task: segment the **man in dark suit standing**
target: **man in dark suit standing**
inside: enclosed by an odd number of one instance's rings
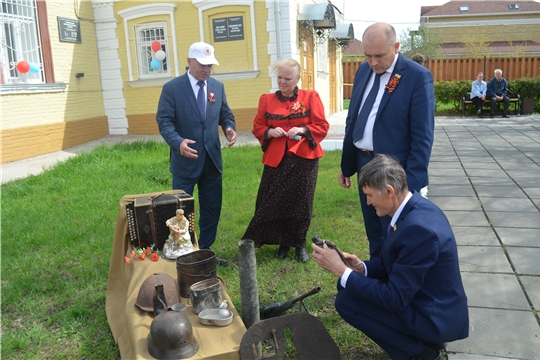
[[[394,359],[443,360],[440,351],[446,346],[446,342],[462,339],[468,336],[469,323],[467,301],[460,273],[456,241],[448,220],[442,211],[430,201],[424,198],[416,191],[412,193],[408,190],[406,173],[397,160],[379,153],[374,159],[362,168],[359,177],[359,185],[366,196],[368,203],[380,217],[390,215],[391,219],[387,230],[388,235],[379,258],[369,261],[361,261],[357,256],[344,252],[342,261],[338,253],[326,245],[321,248],[313,244],[313,260],[320,266],[338,277],[338,292],[335,303],[336,309],[343,319],[372,339]]]
[[[428,167],[433,141],[435,104],[433,79],[429,70],[404,57],[399,51],[399,44],[393,27],[385,23],[375,23],[365,30],[362,41],[366,61],[359,68],[356,73],[346,125],[340,173],[338,177],[341,185],[348,189],[351,185],[350,177],[359,172],[363,166],[373,159],[374,154],[383,153],[395,156],[406,171],[409,189],[419,191],[428,184]],[[386,227],[389,221],[388,217],[379,218],[372,207],[367,206],[365,196],[359,188],[360,201],[372,259],[378,257],[386,235]]]
[[[227,103],[223,84],[210,77],[213,65],[219,65],[214,55],[214,49],[211,45],[201,42],[196,42],[190,46],[187,60],[189,67],[187,73],[170,81],[163,86],[156,117],[160,133],[170,147],[170,168],[173,178],[173,189],[180,189],[191,195],[197,184],[200,212],[199,226],[200,230],[199,249],[209,249],[215,240],[222,206],[222,167],[221,146],[218,131],[220,125],[228,141],[228,147],[233,146],[236,140],[235,121],[233,114]],[[228,265],[226,260],[218,258],[218,265]]]

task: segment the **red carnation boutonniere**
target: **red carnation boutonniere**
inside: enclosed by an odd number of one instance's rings
[[[401,75],[397,74],[395,74],[385,86],[385,89],[389,92],[387,93],[392,93],[395,89],[399,83],[399,79],[401,78]]]
[[[215,103],[216,100],[215,99],[214,91],[213,90],[209,93],[208,98],[209,102],[214,103]]]

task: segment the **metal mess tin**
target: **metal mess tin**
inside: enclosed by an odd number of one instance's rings
[[[198,314],[201,324],[206,325],[222,326],[226,326],[232,323],[233,314],[230,310],[224,309],[207,309],[202,311]]]

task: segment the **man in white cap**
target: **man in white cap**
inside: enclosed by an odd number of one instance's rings
[[[210,77],[213,65],[219,65],[214,55],[214,47],[204,42],[196,42],[190,46],[187,60],[189,68],[186,73],[168,82],[163,86],[156,117],[160,133],[170,147],[170,169],[173,189],[180,189],[189,194],[193,194],[194,186],[198,187],[200,215],[199,222],[200,234],[199,249],[209,249],[215,240],[222,206],[222,168],[221,146],[217,126],[221,127],[228,141],[228,147],[233,146],[236,140],[236,131],[234,115],[228,105],[223,84]],[[218,258],[218,265],[227,266],[227,260]]]

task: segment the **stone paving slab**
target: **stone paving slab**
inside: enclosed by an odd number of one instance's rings
[[[512,178],[508,177],[504,178],[496,178],[476,177],[471,177],[470,180],[474,185],[475,186],[490,186],[509,187],[516,186],[515,182]]]
[[[470,186],[470,182],[468,178],[465,174],[458,176],[454,176],[450,177],[446,176],[434,176],[433,177],[431,173],[429,173],[429,179],[430,185],[428,186],[435,185],[457,185]]]
[[[538,210],[532,202],[528,199],[524,199],[518,198],[519,199],[505,198],[481,198],[482,205],[486,211],[514,212],[527,213],[538,213]]]
[[[515,268],[517,273],[521,275],[525,274],[530,275],[540,275],[540,248],[516,247],[510,247],[509,245],[506,249]]]
[[[532,311],[525,311],[477,308],[471,307],[469,310],[470,324],[469,337],[462,340],[453,342],[448,345],[447,350],[458,354],[453,355],[452,359],[461,359],[460,353],[475,355],[473,354],[495,357],[500,357],[520,359],[540,359],[540,329]]]
[[[479,156],[474,157],[470,156],[470,157],[461,156],[459,160],[463,165],[467,168],[478,166],[497,166],[500,168],[499,164],[498,164],[491,156],[487,155],[483,157],[477,157]]]
[[[540,309],[540,277],[526,276],[520,276],[519,278],[524,287],[527,294],[534,308],[538,310]]]
[[[455,226],[451,226],[458,246],[461,245],[473,245],[496,246],[500,246],[500,244],[495,233],[490,226],[478,227],[471,227],[469,226],[465,227]]]
[[[485,186],[481,185],[479,186],[475,186],[475,189],[479,197],[499,197],[520,198],[524,198],[527,196],[520,189],[516,187],[504,186]]]
[[[483,212],[481,211],[457,211],[449,210],[444,212],[450,222],[451,226],[488,226],[489,224]]]
[[[487,215],[489,219],[494,227],[521,228],[540,228],[540,213],[526,213],[500,212],[487,211]]]
[[[474,273],[462,272],[462,278],[468,301],[468,305],[474,307],[494,308],[499,309],[526,310],[530,310],[529,304],[515,275],[505,274]]]
[[[473,177],[478,177],[499,178],[509,178],[509,177],[504,170],[500,169],[496,170],[477,168],[466,168],[466,172],[468,176]]]
[[[508,273],[512,273],[513,271],[501,247],[473,246],[458,246],[458,252],[460,268],[461,272]]]
[[[479,211],[483,211],[480,204],[476,197],[461,197],[457,198],[453,197],[445,197],[431,196],[431,194],[428,194],[431,201],[444,211],[449,210]]]
[[[496,162],[495,161],[491,162],[480,161],[474,162],[463,162],[462,160],[461,165],[464,167],[466,171],[473,170],[483,170],[481,169],[490,170],[496,170],[500,171],[501,170],[501,166]]]
[[[462,170],[462,167],[460,163],[456,161],[453,161],[449,162],[430,162],[428,170],[428,172],[431,176],[433,170],[439,170],[454,169],[458,169]]]
[[[539,182],[539,180],[538,179],[528,178],[514,178],[514,180],[518,185],[519,187],[526,188],[533,188],[538,186]],[[539,172],[539,176],[540,178],[540,174]]]
[[[526,157],[525,159],[521,159],[505,160],[504,161],[498,160],[498,164],[503,168],[509,172],[514,172],[514,169],[518,174],[520,170],[529,171],[538,171],[538,164],[537,164]]]
[[[470,185],[465,186],[455,185],[429,185],[429,191],[431,196],[443,196],[466,197],[472,197],[477,196]]]
[[[432,169],[430,165],[429,170],[429,177],[433,176],[448,177],[448,178],[456,176],[461,177],[466,175],[464,171],[461,167],[453,168],[444,167],[442,168],[434,168]]]
[[[540,188],[538,187],[526,187],[526,185],[523,189],[523,190],[529,197],[534,198],[540,198]],[[540,181],[540,170],[539,172],[539,178],[537,181],[536,185],[538,186],[538,185]]]
[[[509,176],[516,180],[537,180],[538,182],[540,171],[540,167],[535,171],[528,171],[530,170],[525,171],[521,171],[514,169],[508,169],[507,172]]]
[[[507,246],[524,247],[536,247],[540,248],[540,229],[531,229],[513,228],[495,227],[495,230],[499,236],[503,244]]]

